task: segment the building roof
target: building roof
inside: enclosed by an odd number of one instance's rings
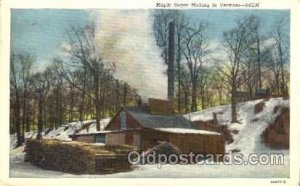
[[[168,132],[174,133],[189,134],[196,134],[217,135],[221,135],[220,133],[211,131],[204,130],[188,129],[184,128],[186,129],[178,128],[157,128],[154,130],[158,130]]]
[[[140,107],[125,107],[124,109],[133,117],[144,127],[149,128],[181,128],[192,129],[196,129],[196,127],[188,120],[182,116],[180,115],[154,115],[149,113],[144,109]]]
[[[83,132],[85,133],[81,132],[83,133],[76,133],[68,136],[78,136],[89,135],[104,134],[112,132],[108,130],[102,130],[100,131],[99,131]]]

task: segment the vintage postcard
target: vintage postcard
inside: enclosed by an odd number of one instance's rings
[[[6,143],[2,144],[3,166],[1,173],[1,184],[7,185],[42,184],[59,184],[84,184],[88,178],[89,184],[173,184],[233,184],[261,184],[299,185],[299,112],[300,105],[299,94],[299,42],[297,23],[300,17],[296,9],[300,7],[300,1],[280,1],[273,3],[266,1],[164,1],[127,2],[115,1],[106,3],[98,1],[86,2],[66,0],[62,2],[38,1],[1,1],[1,63],[3,71],[1,81],[3,107],[1,133]]]

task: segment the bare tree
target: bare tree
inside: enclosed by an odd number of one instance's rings
[[[174,11],[172,10],[156,10],[154,16],[154,21],[153,25],[156,42],[157,46],[159,46],[162,50],[162,54],[161,54],[163,58],[165,63],[168,64],[168,40],[169,26],[169,22],[174,21]]]
[[[287,70],[288,65],[289,61],[289,37],[285,34],[288,32],[285,25],[287,21],[288,21],[286,17],[280,17],[274,25],[273,31],[270,36],[266,39],[267,44],[264,48],[261,53],[261,57],[263,62],[262,64],[267,70],[266,74],[270,74],[267,80],[272,92],[277,95],[286,96],[288,95],[287,85],[289,80]]]
[[[44,119],[44,109],[46,97],[50,89],[51,82],[52,76],[50,69],[48,68],[43,72],[39,72],[35,74],[31,77],[31,81],[30,81],[37,98],[38,102],[38,132],[37,139],[42,139],[42,135],[41,135],[43,128],[44,124],[45,126]]]
[[[57,58],[56,57],[53,61],[53,71],[54,81],[52,87],[53,85],[53,90],[55,110],[55,127],[61,126],[64,123],[65,119],[65,110],[64,106],[65,102],[64,97],[65,99],[64,92],[65,88],[66,90],[66,84],[63,73],[62,69],[63,67],[63,62],[61,59]]]
[[[211,81],[210,73],[208,68],[203,68],[203,70],[201,72],[200,77],[198,82],[199,92],[200,95],[199,96],[201,99],[201,104],[202,110],[206,108],[209,102],[210,98],[212,95],[209,94],[209,90]]]
[[[287,91],[285,79],[285,67],[289,59],[289,40],[287,35],[286,34],[286,30],[284,30],[286,22],[287,22],[287,17],[280,17],[275,24],[275,30],[274,28],[273,38],[275,39],[276,61],[277,62],[280,69],[280,76],[281,80],[280,87],[281,93],[284,97],[285,96],[288,94]]]
[[[191,107],[191,111],[196,111],[197,109],[197,85],[199,80],[200,74],[200,73],[203,69],[203,63],[205,62],[205,58],[209,52],[208,47],[207,38],[206,34],[207,24],[200,23],[199,25],[191,27],[187,27],[184,39],[184,45],[185,47],[183,52],[189,72],[191,81],[191,87],[192,85],[191,92],[191,96],[192,100]]]
[[[16,62],[16,57],[13,53],[10,58],[10,87],[13,93],[14,93],[12,98],[11,96],[11,107],[13,107],[13,113],[14,111],[13,117],[15,124],[17,136],[17,147],[22,145],[22,141],[21,122],[20,111],[21,113],[21,103],[20,98],[21,94],[20,79],[20,70]]]
[[[24,142],[25,131],[29,131],[30,126],[29,125],[29,98],[28,100],[29,90],[28,92],[29,82],[30,72],[34,59],[33,57],[28,54],[12,54],[11,59],[10,68],[11,72],[10,81],[12,95],[11,100],[12,109],[14,113],[14,120],[16,127],[18,142],[17,146]]]
[[[23,137],[24,135],[25,129],[28,133],[30,127],[29,126],[28,106],[28,99],[27,97],[28,93],[28,89],[31,70],[33,63],[34,60],[33,57],[28,54],[26,55],[18,55],[19,60],[21,67],[21,72],[23,88],[22,101],[22,125]]]
[[[94,24],[90,24],[84,27],[77,26],[77,28],[73,27],[67,31],[68,43],[68,47],[64,48],[64,51],[70,54],[74,62],[80,63],[82,67],[87,69],[91,75],[93,79],[94,102],[96,113],[96,122],[97,130],[100,130],[101,105],[100,98],[100,78],[103,71],[104,67],[102,60],[100,56],[95,43],[96,42],[95,35],[95,29],[96,29]]]
[[[190,100],[189,102],[190,98],[190,94],[191,84],[190,76],[187,69],[186,68],[182,68],[181,72],[180,70],[181,75],[181,79],[180,84],[181,84],[184,95],[184,101],[185,113],[191,112],[190,111]]]
[[[247,88],[249,92],[250,97],[254,97],[255,90],[258,89],[262,89],[262,85],[261,64],[261,45],[262,41],[261,40],[262,36],[260,34],[260,19],[256,16],[252,15],[244,18],[244,22],[247,34],[248,33],[249,33],[248,38],[245,38],[248,46],[248,59],[245,60],[247,67],[248,71],[247,72]]]
[[[246,69],[244,64],[247,50],[247,44],[246,40],[249,36],[246,27],[245,22],[241,21],[237,21],[237,27],[223,33],[223,37],[224,41],[223,40],[224,49],[226,53],[228,59],[228,63],[223,63],[221,67],[217,67],[219,71],[223,74],[225,78],[225,82],[227,83],[230,88],[231,96],[231,111],[232,123],[238,122],[237,117],[237,91],[240,86],[245,82],[246,73]]]

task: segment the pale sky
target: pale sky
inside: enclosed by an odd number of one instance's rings
[[[14,9],[11,13],[11,49],[15,52],[27,52],[32,54],[37,58],[37,62],[43,64],[51,61],[54,57],[59,56],[61,43],[65,41],[65,30],[71,26],[82,25],[86,24],[91,18],[90,11],[82,10],[47,9]],[[210,39],[212,42],[220,40],[222,36],[222,32],[234,27],[237,18],[253,14],[261,17],[263,23],[262,26],[262,34],[269,34],[272,30],[272,26],[279,17],[283,15],[289,16],[290,12],[287,10],[220,10],[214,9],[206,10],[200,9],[202,10],[182,10],[187,15],[188,15],[193,22],[206,21],[209,23],[209,29],[208,31]],[[287,23],[285,28],[289,33],[289,23]]]

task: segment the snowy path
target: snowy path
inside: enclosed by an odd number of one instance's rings
[[[241,124],[233,123],[229,128],[233,129],[233,128],[239,128],[238,134],[234,135],[234,142],[226,146],[227,151],[234,149],[239,149],[245,155],[256,152],[260,152],[265,150],[268,151],[268,147],[265,147],[261,140],[260,136],[265,129],[269,124],[273,122],[277,115],[277,113],[273,114],[274,107],[278,105],[284,106],[288,106],[289,102],[280,98],[273,98],[268,101],[266,101],[263,109],[260,113],[256,114],[254,112],[254,106],[263,100],[259,100],[247,102],[241,106],[239,116],[242,119]],[[254,119],[258,119],[258,121],[253,121]],[[239,126],[237,127],[237,125],[241,125]]]

